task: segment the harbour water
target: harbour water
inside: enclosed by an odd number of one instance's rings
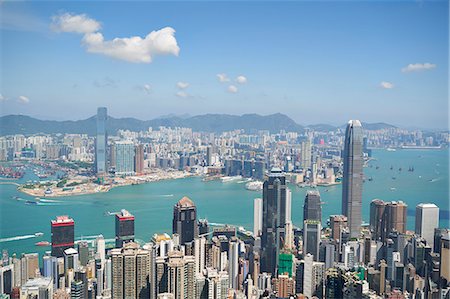
[[[261,192],[249,191],[245,189],[245,182],[237,181],[225,183],[218,181],[203,182],[199,177],[190,178],[114,188],[110,192],[79,196],[42,199],[37,205],[25,203],[33,198],[17,191],[14,185],[0,185],[0,249],[7,249],[9,253],[36,252],[42,253],[50,247],[37,247],[33,244],[39,241],[50,241],[50,220],[59,215],[68,215],[75,220],[75,238],[91,239],[100,233],[107,239],[114,239],[114,216],[108,216],[108,212],[115,212],[125,208],[136,216],[135,224],[136,238],[143,241],[148,241],[154,233],[171,232],[172,210],[174,204],[183,196],[188,196],[194,201],[200,218],[207,218],[209,222],[233,224],[252,230],[253,220],[253,199],[262,196]],[[408,204],[407,228],[413,231],[415,207],[419,202],[432,202],[438,205],[441,211],[440,227],[449,227],[449,178],[448,167],[449,151],[445,150],[399,150],[395,151],[373,150],[373,159],[364,170],[366,179],[363,194],[363,221],[369,222],[369,204],[372,199],[379,198],[386,201],[395,200],[402,200]],[[318,188],[323,202],[323,226],[329,215],[341,213],[341,185]],[[306,189],[292,185],[292,219],[295,226],[301,227],[302,219],[302,208]],[[18,182],[36,178],[31,172]],[[34,236],[38,232],[42,232],[43,236]],[[414,171],[408,171],[409,167],[414,167]]]

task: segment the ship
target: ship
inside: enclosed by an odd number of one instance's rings
[[[45,246],[50,246],[51,244],[50,242],[46,241],[42,241],[35,243],[36,246],[47,247]]]
[[[252,182],[248,182],[245,186],[246,189],[252,191],[261,191],[263,188],[263,182],[259,181],[250,181]]]
[[[225,183],[226,182],[230,182],[240,180],[242,179],[242,176],[238,175],[239,176],[227,176],[221,177],[221,181]]]
[[[37,237],[42,236],[45,234],[41,232],[39,232],[35,233],[36,238]]]
[[[394,148],[389,147],[385,150],[390,151],[396,151],[396,149]]]

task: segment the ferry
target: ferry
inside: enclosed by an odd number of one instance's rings
[[[46,241],[42,241],[35,243],[36,246],[47,247],[45,246],[50,246],[51,244],[50,242]]]
[[[240,180],[242,179],[242,176],[240,175],[236,176],[227,176],[221,177],[221,181],[225,183],[226,182],[230,182]]]
[[[393,152],[397,150],[394,148],[388,147],[390,148],[385,149],[388,151],[392,151]]]
[[[36,238],[37,237],[42,236],[45,234],[41,232],[39,232],[35,233]]]
[[[248,182],[245,186],[246,189],[250,191],[261,191],[263,188],[263,182],[259,181],[250,181],[252,182]]]

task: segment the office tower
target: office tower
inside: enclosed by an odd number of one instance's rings
[[[150,253],[148,250],[142,249],[134,241],[126,244],[121,248],[111,249],[111,265],[112,287],[111,293],[112,299],[127,298],[148,298],[150,295],[149,289],[150,273]]]
[[[208,238],[207,234],[209,233],[209,227],[207,219],[199,219],[198,224],[199,236],[204,235],[205,235],[206,238]]]
[[[20,262],[21,276],[20,274],[21,279],[21,283],[23,284],[29,279],[35,278],[39,276],[39,258],[38,253],[31,253],[27,254],[22,254],[22,256]]]
[[[341,240],[343,231],[347,226],[347,217],[343,215],[331,215],[330,218],[330,226],[332,230],[332,232],[331,237],[336,241]]]
[[[117,141],[114,146],[115,152],[115,175],[134,175],[134,163],[135,155],[134,144],[129,141]]]
[[[186,243],[193,242],[194,238],[198,237],[198,227],[197,222],[196,207],[192,200],[185,196],[177,202],[174,207],[173,212],[173,234],[178,234],[180,237],[180,245],[185,245]]]
[[[181,251],[174,250],[174,251],[169,252],[168,257],[167,267],[168,275],[168,292],[173,294],[175,299],[182,299],[195,298],[195,276],[195,259],[191,256],[184,256]]]
[[[135,153],[134,170],[137,175],[143,174],[144,166],[144,148],[142,144],[140,144],[135,147]]]
[[[52,251],[51,256],[62,257],[65,249],[70,248],[74,246],[74,220],[66,216],[57,216],[56,219],[51,221],[51,235]]]
[[[35,278],[29,280],[20,287],[20,298],[53,298],[53,285],[51,277],[42,277],[40,278]]]
[[[304,257],[303,294],[309,298],[312,298],[312,296],[318,296],[320,299],[322,296],[322,292],[324,281],[325,267],[324,263],[318,262],[314,262],[312,254],[306,254]]]
[[[124,243],[134,242],[134,238],[135,232],[134,225],[135,217],[125,209],[122,209],[121,212],[116,214],[115,221],[115,244],[116,248],[121,248]]]
[[[213,148],[210,144],[207,148],[206,159],[206,165],[208,166],[212,166],[213,164]]]
[[[385,211],[385,206],[386,208],[385,202],[379,199],[375,199],[371,201],[370,208],[370,229],[372,233],[372,238],[375,240],[383,240],[384,242],[385,230],[385,219],[384,215]]]
[[[206,257],[206,238],[204,237],[194,238],[195,245],[194,254],[195,254],[196,274],[196,275],[200,275],[205,267]]]
[[[260,236],[262,231],[262,218],[263,210],[262,199],[260,198],[255,198],[254,201],[254,219],[253,234],[255,238]]]
[[[434,243],[434,229],[439,226],[439,208],[435,204],[431,203],[422,203],[416,206],[415,223],[415,233],[420,236],[424,238],[429,246],[433,249]]]
[[[11,295],[14,285],[14,279],[16,279],[14,276],[14,266],[15,265],[11,264],[10,265],[6,265],[0,266],[0,294]]]
[[[97,176],[101,176],[107,173],[106,153],[107,141],[106,125],[107,115],[107,109],[104,107],[99,107],[97,110],[97,132],[96,136],[95,157],[95,164],[96,172]]]
[[[287,185],[285,176],[279,168],[273,168],[267,179],[263,185],[263,228],[261,238],[261,245],[262,249],[261,258],[261,267],[263,272],[268,272],[275,276],[279,252],[284,248],[285,232],[285,223],[290,220],[290,208],[290,204],[287,203],[289,198]]]
[[[311,169],[311,142],[308,140],[301,142],[301,167],[303,168],[303,172],[305,172],[309,169]]]
[[[96,243],[95,241],[96,247],[96,254],[103,264],[105,261],[105,254],[106,256],[105,247],[105,240],[103,236],[104,235],[99,235],[96,239]]]
[[[448,235],[443,236],[441,240],[440,259],[440,276],[446,280],[448,282],[450,282],[450,234],[446,234]]]
[[[58,270],[58,261],[56,257],[48,255],[47,255],[43,257],[43,276],[47,277],[51,277],[53,281],[54,289],[57,289],[58,287],[59,274],[60,274]]]
[[[86,241],[82,241],[77,244],[79,256],[80,264],[82,266],[86,266],[89,260],[89,249],[88,244]]]
[[[72,248],[67,248],[69,249],[64,250],[63,254],[64,256],[64,273],[66,273],[67,274],[69,270],[77,271],[79,267],[79,257],[78,252],[76,249]]]
[[[237,290],[239,289],[238,279],[239,261],[239,243],[237,239],[233,238],[230,242],[229,246],[228,255],[228,268],[229,278],[230,288]]]
[[[363,180],[363,157],[362,148],[363,130],[360,121],[356,120],[350,120],[347,126],[345,136],[343,158],[343,165],[342,198],[342,214],[347,216],[349,229],[351,238],[359,238],[362,221],[361,213]]]
[[[72,281],[70,289],[70,293],[71,299],[81,299],[86,298],[82,295],[84,295],[84,291],[83,293],[84,287],[84,283],[81,281]]]
[[[313,255],[313,261],[318,261],[319,257],[319,248],[321,233],[321,226],[320,221],[316,220],[304,220],[303,237],[303,253],[304,255],[308,253]]]
[[[378,199],[376,199],[371,202],[370,209],[370,227],[374,240],[380,240],[384,242],[386,240],[390,233],[394,232],[401,233],[406,233],[406,220],[407,206],[404,202],[400,201],[385,202]]]
[[[304,203],[303,210],[303,219],[306,220],[316,220],[320,222],[321,222],[322,218],[322,210],[321,203],[320,194],[318,190],[310,190],[312,191],[307,191],[307,192]]]

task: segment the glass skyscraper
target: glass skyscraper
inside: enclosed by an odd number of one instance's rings
[[[96,137],[95,160],[96,174],[99,175],[104,175],[107,171],[106,154],[107,138],[106,131],[107,109],[106,107],[99,107],[97,111],[97,132]]]
[[[116,142],[114,147],[115,151],[115,173],[118,175],[130,175],[134,174],[134,166],[135,152],[135,148],[133,143],[128,141],[122,141],[120,142]]]
[[[345,136],[343,158],[343,165],[342,198],[342,214],[348,217],[348,225],[350,232],[350,237],[355,238],[359,237],[362,220],[361,212],[362,202],[363,174],[363,153],[362,149],[363,141],[363,131],[362,126],[359,120],[350,120],[347,126]]]

